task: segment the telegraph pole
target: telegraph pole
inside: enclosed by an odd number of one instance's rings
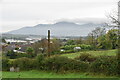
[[[50,30],[48,30],[48,57],[50,57]]]
[[[120,60],[120,0],[118,3],[118,30],[119,28],[118,33],[118,56],[117,54],[118,58],[118,76],[120,76],[120,70],[119,72],[120,68],[119,65],[120,67],[120,62],[119,64]]]

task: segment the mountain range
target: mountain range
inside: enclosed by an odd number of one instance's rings
[[[99,24],[91,23],[81,24],[77,24],[72,22],[68,22],[62,21],[63,22],[59,22],[52,24],[40,24],[33,26],[28,27],[24,27],[19,29],[7,32],[7,34],[19,34],[24,35],[22,34],[27,35],[45,35],[45,36],[47,35],[47,31],[50,30],[51,30],[51,35],[54,36],[85,36],[89,34],[87,33],[89,33],[97,27],[103,27],[104,25],[103,23]]]

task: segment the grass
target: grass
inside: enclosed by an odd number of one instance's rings
[[[3,72],[2,75],[3,78],[116,78],[114,77],[107,76],[101,75],[90,75],[86,73],[71,73],[63,74],[51,72],[46,72],[42,71],[30,70],[32,71],[28,71],[16,72]]]
[[[62,54],[61,56],[66,56],[66,57],[74,59],[75,57],[80,56],[81,53],[87,53],[91,54],[95,56],[102,56],[100,55],[109,56],[115,56],[117,52],[116,48],[115,50],[108,50],[94,51],[84,51],[73,53]]]

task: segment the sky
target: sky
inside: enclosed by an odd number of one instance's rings
[[[86,23],[91,22],[100,23],[108,21],[108,20],[107,16],[112,13],[117,11],[117,2],[120,0],[0,0],[0,21],[1,27],[0,31],[3,32],[7,32],[13,30],[14,30],[27,26],[33,26],[39,24],[50,24],[61,21],[68,21],[77,23],[81,24],[82,23]]]

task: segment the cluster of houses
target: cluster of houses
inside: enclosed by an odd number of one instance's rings
[[[36,42],[42,39],[40,38],[26,38],[25,40],[21,40],[11,39],[5,39],[5,43],[3,42],[0,43],[0,45],[3,47],[1,49],[5,51],[13,50],[14,52],[21,53],[25,53],[26,48],[29,47]],[[16,50],[16,48],[17,48],[17,49]]]
[[[37,38],[26,38],[23,40],[9,39],[5,39],[6,43],[2,43],[4,42],[0,43],[2,46],[2,48],[1,49],[5,51],[3,52],[6,52],[12,50],[15,52],[20,53],[25,53],[27,47],[31,47],[33,43],[34,44],[36,42],[44,40],[45,39]],[[70,40],[67,38],[60,38],[59,40],[61,41],[63,45],[68,41],[66,40]],[[75,46],[74,51],[78,51],[82,49],[80,47],[76,47]],[[66,50],[62,49],[60,51],[62,52]],[[47,39],[46,38],[46,40],[47,40]],[[17,49],[16,50],[16,48],[17,48]]]

